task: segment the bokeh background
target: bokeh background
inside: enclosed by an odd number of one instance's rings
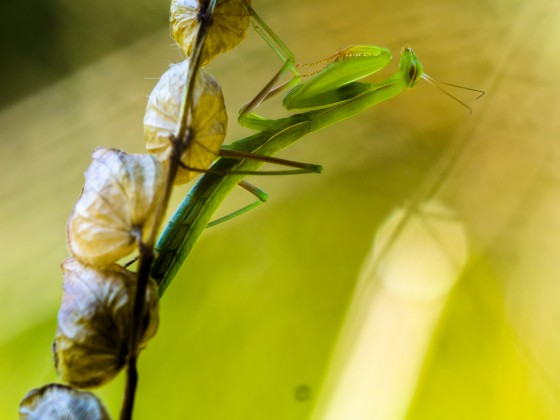
[[[357,117],[307,137],[283,153],[282,157],[324,164],[324,174],[251,179],[271,195],[270,201],[251,213],[207,231],[162,300],[160,331],[141,358],[136,419],[250,420],[301,419],[560,419],[560,119],[559,0],[437,0],[411,1],[255,0],[254,7],[294,52],[299,62],[317,61],[353,43],[388,46],[396,57],[403,44],[411,43],[431,77],[487,91],[477,102],[469,91],[452,91],[474,109],[472,114],[423,81],[416,88]],[[15,418],[19,402],[28,390],[56,380],[50,350],[61,293],[60,261],[66,257],[65,222],[78,195],[93,148],[101,145],[142,153],[142,121],[147,95],[169,64],[182,59],[167,30],[168,1],[158,0],[87,1],[49,0],[30,2],[3,0],[0,5],[0,166],[3,170],[0,185],[0,418]],[[265,84],[281,63],[251,28],[246,41],[208,67],[222,85],[231,119],[228,142],[248,134],[235,124],[236,110]],[[122,377],[97,391],[116,418],[122,394]],[[234,193],[224,206],[224,213],[252,200],[243,191]],[[273,101],[262,109],[274,116],[281,105]],[[188,190],[177,189],[174,204]]]

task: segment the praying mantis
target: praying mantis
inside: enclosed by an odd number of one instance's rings
[[[381,81],[372,83],[357,81],[386,67],[391,62],[391,53],[387,48],[372,46],[353,46],[336,55],[334,60],[321,71],[308,80],[298,84],[286,93],[282,102],[286,109],[303,111],[284,118],[270,119],[259,116],[252,112],[257,101],[241,109],[239,117],[240,124],[255,129],[257,133],[233,143],[225,149],[243,153],[254,153],[265,156],[270,156],[293,143],[307,134],[354,116],[415,86],[424,75],[422,66],[411,47],[406,47],[402,49],[397,72]],[[205,174],[187,195],[172,217],[156,245],[157,257],[152,270],[152,276],[159,285],[159,294],[163,294],[179,268],[210,221],[212,215],[227,195],[249,172],[257,170],[264,162],[256,160],[239,160],[223,157],[214,162],[210,173]],[[219,173],[232,173],[221,177]]]
[[[253,10],[248,0],[234,0],[244,4],[254,21],[253,25],[262,37],[284,62],[281,68],[257,95],[240,109],[238,119],[240,125],[256,130],[255,134],[239,140],[221,148],[218,158],[206,172],[190,191],[172,216],[156,245],[156,258],[152,267],[151,275],[159,285],[159,295],[163,295],[178,270],[192,249],[198,238],[207,227],[228,220],[253,208],[265,201],[267,197],[266,193],[243,181],[246,176],[254,173],[265,162],[284,164],[306,169],[294,172],[319,172],[319,165],[302,164],[270,157],[308,134],[359,114],[412,88],[422,79],[427,81],[470,110],[468,106],[438,86],[438,83],[479,92],[481,97],[484,91],[436,81],[426,74],[414,51],[408,45],[402,49],[397,70],[394,74],[379,82],[365,82],[361,80],[388,66],[392,59],[390,49],[371,45],[358,45],[347,48],[321,62],[326,62],[325,67],[305,80],[298,72],[293,55],[285,45]],[[238,184],[258,197],[258,201],[216,221],[210,221],[211,217],[228,194]],[[282,106],[287,110],[294,113],[284,118],[270,119],[256,114],[254,110],[262,102],[285,90]],[[280,79],[288,70],[294,74],[288,82],[278,85]],[[213,10],[218,0],[210,0],[207,7]],[[260,174],[273,174],[279,171],[267,171]]]

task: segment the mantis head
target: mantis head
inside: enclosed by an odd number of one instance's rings
[[[399,65],[400,72],[408,88],[412,88],[423,76],[423,67],[413,50],[408,45],[402,48],[401,55]]]
[[[400,74],[405,84],[408,88],[412,88],[421,79],[423,79],[434,86],[443,93],[451,98],[466,108],[472,114],[472,109],[462,101],[450,93],[439,86],[440,84],[476,92],[480,94],[474,99],[477,99],[485,93],[484,91],[463,86],[448,83],[435,80],[427,74],[423,72],[423,66],[418,60],[415,53],[410,46],[406,45],[402,50],[399,66]]]

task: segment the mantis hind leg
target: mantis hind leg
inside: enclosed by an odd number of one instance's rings
[[[245,213],[259,206],[264,203],[268,200],[268,194],[262,190],[251,184],[245,181],[242,181],[237,185],[254,195],[258,200],[239,209],[225,216],[219,218],[215,220],[208,223],[206,227],[208,228],[222,223],[228,221]]]

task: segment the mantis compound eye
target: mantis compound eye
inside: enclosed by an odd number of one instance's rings
[[[411,88],[419,81],[422,76],[423,72],[423,67],[413,50],[409,47],[405,47],[403,50],[402,59],[405,60],[406,66],[408,67],[407,78],[407,87]]]
[[[413,65],[411,66],[410,67],[408,77],[411,82],[412,82],[416,79],[417,71],[417,67]]]

